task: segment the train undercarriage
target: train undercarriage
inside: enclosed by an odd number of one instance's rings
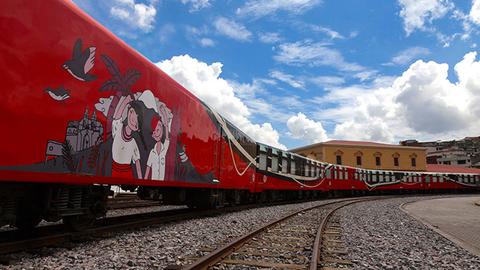
[[[7,225],[26,231],[30,230],[36,226],[43,220],[50,222],[57,222],[61,220],[73,230],[83,230],[91,226],[95,220],[106,215],[108,208],[108,197],[113,195],[109,185],[101,185],[79,186],[54,184],[12,183],[1,184],[0,195],[0,227]],[[186,205],[191,208],[204,209],[218,208],[245,204],[320,199],[318,198],[391,194],[429,193],[450,192],[446,190],[401,190],[371,191],[359,190],[323,192],[316,190],[270,190],[253,194],[248,190],[236,190],[208,189],[149,187],[126,186],[122,188],[137,192],[138,199],[159,201],[161,205]],[[450,191],[456,193],[473,190],[458,190]]]

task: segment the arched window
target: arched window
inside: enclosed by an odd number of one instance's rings
[[[376,152],[375,154],[374,152],[375,164],[377,166],[381,166],[381,159],[382,153],[378,152]]]
[[[410,156],[411,161],[411,165],[412,167],[416,167],[416,161],[417,155],[416,153],[412,153]]]
[[[354,153],[354,155],[356,158],[356,164],[357,166],[361,166],[362,164],[362,159],[363,153],[360,151],[358,151]]]
[[[399,162],[400,154],[396,152],[397,153],[395,153],[392,155],[393,159],[394,166],[397,167],[399,166]]]
[[[342,158],[343,152],[340,150],[338,150],[334,153],[336,157],[336,164],[341,165],[342,165]]]

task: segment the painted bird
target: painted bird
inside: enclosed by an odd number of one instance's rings
[[[70,91],[63,88],[65,87],[61,86],[59,88],[55,89],[48,87],[44,90],[50,95],[51,98],[57,101],[63,101],[69,98],[70,98],[69,92]]]
[[[96,76],[88,73],[94,66],[95,55],[96,47],[87,47],[82,53],[82,40],[78,38],[74,45],[73,50],[73,55],[72,59],[68,60],[63,64],[63,68],[69,72],[73,77],[81,81],[92,81],[96,79]]]

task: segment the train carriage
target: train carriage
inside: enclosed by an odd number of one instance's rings
[[[3,127],[0,138],[0,225],[8,224],[21,228],[31,228],[41,220],[54,221],[62,219],[73,226],[87,224],[97,217],[105,215],[107,197],[113,184],[134,191],[143,199],[161,200],[165,204],[186,204],[192,207],[216,207],[258,200],[277,200],[314,197],[334,191],[350,194],[364,193],[369,191],[475,189],[479,187],[480,173],[465,174],[434,172],[416,173],[368,170],[320,162],[293,153],[256,142],[172,79],[153,64],[83,12],[70,1],[6,0],[0,2],[0,63],[2,67],[2,102],[0,106],[0,122]]]

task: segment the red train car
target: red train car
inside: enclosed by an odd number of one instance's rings
[[[437,174],[410,175],[404,172],[374,172],[322,163],[257,143],[198,99],[145,58],[83,12],[70,1],[5,0],[0,3],[0,63],[3,67],[2,82],[2,102],[0,106],[0,122],[2,126],[0,149],[0,225],[8,224],[23,228],[35,226],[40,220],[55,221],[61,219],[73,225],[87,222],[106,213],[106,201],[111,185],[119,185],[127,189],[136,189],[140,197],[146,199],[161,199],[164,203],[189,205],[199,207],[213,207],[258,199],[284,199],[318,195],[323,192],[335,190],[354,193],[367,190],[430,189],[474,188],[479,182],[478,175],[452,175],[442,182]]]

